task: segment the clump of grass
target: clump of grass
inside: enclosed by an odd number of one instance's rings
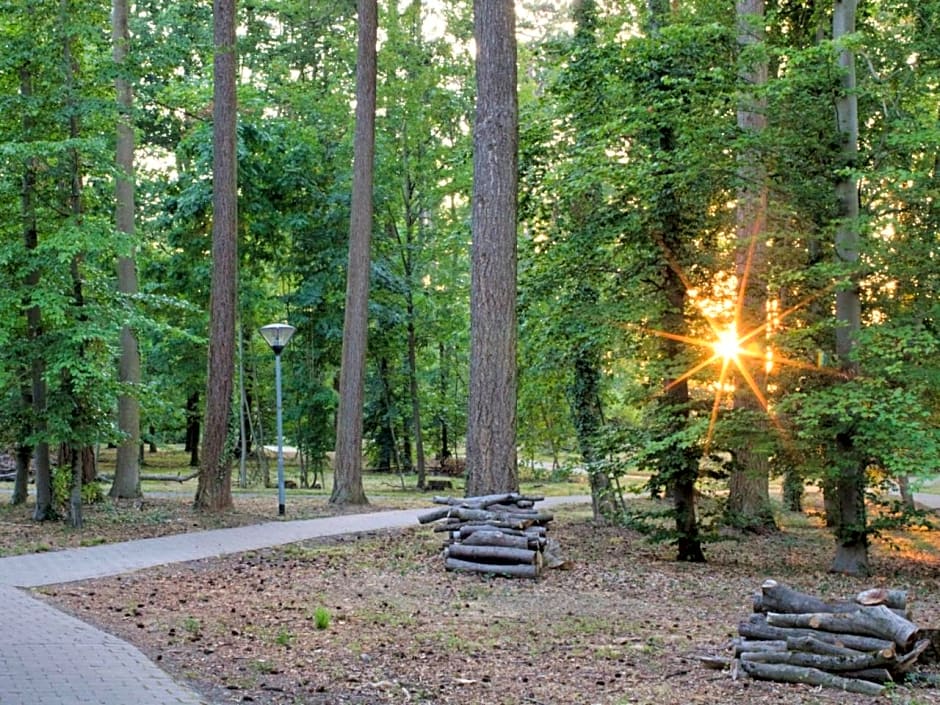
[[[320,606],[315,609],[313,617],[315,625],[318,630],[324,630],[329,627],[331,620],[330,612],[324,606]]]

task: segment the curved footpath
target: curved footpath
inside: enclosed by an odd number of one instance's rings
[[[186,686],[174,681],[135,647],[33,598],[28,592],[20,589],[121,574],[154,566],[220,556],[333,535],[414,526],[425,508],[338,516],[319,519],[271,522],[257,525],[184,534],[61,551],[0,558],[0,705],[208,705],[208,701]],[[591,501],[588,496],[546,497],[539,508]]]

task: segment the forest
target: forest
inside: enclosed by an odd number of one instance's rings
[[[864,575],[870,538],[887,520],[903,519],[904,505],[872,513],[870,492],[890,483],[904,495],[938,471],[940,144],[940,2],[904,0],[737,0],[494,2],[255,0],[203,2],[41,0],[3,5],[0,83],[0,269],[0,442],[18,461],[13,502],[26,502],[32,463],[37,520],[80,516],[81,503],[94,500],[95,447],[118,446],[111,497],[138,496],[142,446],[184,443],[201,475],[196,506],[224,510],[237,458],[274,442],[275,356],[257,330],[280,320],[297,329],[283,353],[283,436],[313,470],[336,462],[333,501],[363,503],[362,469],[416,473],[419,486],[438,467],[467,459],[468,493],[517,487],[520,467],[584,468],[598,516],[640,523],[656,517],[625,517],[622,476],[648,472],[647,492],[671,497],[668,532],[681,561],[704,561],[708,530],[695,503],[701,491],[723,498],[719,521],[749,531],[774,530],[769,483],[781,481],[787,506],[798,510],[806,486],[821,487],[835,538],[834,570]],[[361,361],[351,361],[351,284],[358,276],[363,317]],[[362,182],[360,140],[368,131],[375,155]],[[343,385],[359,365],[359,397]],[[484,248],[499,227],[512,238]],[[371,67],[374,107],[364,98]]]

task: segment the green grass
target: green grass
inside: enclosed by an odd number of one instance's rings
[[[434,493],[428,493],[417,490],[417,473],[384,473],[366,472],[363,476],[363,488],[370,499],[384,497],[409,500],[426,500],[433,494],[463,495],[465,485],[462,477],[428,475],[429,479],[449,480],[453,486],[451,490]],[[195,471],[189,465],[189,455],[179,445],[168,445],[159,448],[157,453],[145,453],[141,474],[171,477],[186,477]],[[548,496],[562,496],[590,492],[586,476],[574,473],[561,482],[534,476],[523,467],[519,489],[524,493]],[[318,488],[300,488],[300,469],[296,458],[285,459],[285,481],[297,483],[297,488],[288,488],[288,494],[297,497],[329,497],[333,482],[332,472],[328,470],[324,473],[323,486]],[[239,467],[237,461],[233,465],[233,495],[276,494],[277,486],[264,488],[256,457],[252,457],[245,466],[250,485],[244,489],[238,486]],[[144,495],[157,492],[177,492],[181,494],[194,494],[198,480],[193,478],[183,482],[143,480],[141,484]],[[99,471],[107,476],[113,474],[116,450],[102,448],[99,454]],[[276,460],[269,459],[269,475],[272,483],[276,483]]]

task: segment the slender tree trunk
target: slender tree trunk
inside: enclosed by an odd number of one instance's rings
[[[238,255],[237,220],[237,111],[236,0],[214,0],[214,45],[213,174],[212,277],[211,281],[209,358],[202,460],[194,504],[197,509],[209,511],[222,511],[232,507],[231,480],[231,453],[227,443],[232,409],[235,357],[235,328],[237,297]]]
[[[424,444],[421,423],[421,409],[418,382],[417,359],[417,345],[414,318],[415,318],[414,305],[409,291],[408,312],[408,348],[409,382],[412,412],[411,422],[415,441],[415,445],[417,472],[417,488],[424,489],[426,485],[426,468]]]
[[[32,449],[29,445],[18,444],[15,451],[15,472],[14,487],[11,499],[11,504],[16,505],[22,505],[27,501],[28,495],[28,485],[30,464],[32,460]]]
[[[472,209],[471,298],[471,349],[467,444],[467,472],[466,495],[471,496],[518,490],[516,446],[517,325],[516,310],[517,260],[516,241],[518,135],[517,68],[514,3],[510,0],[474,0],[474,32],[477,48],[477,91],[474,133],[474,164]]]
[[[839,64],[842,71],[842,91],[836,102],[838,128],[843,141],[844,178],[835,185],[840,217],[835,234],[835,250],[838,262],[853,269],[859,261],[859,197],[858,184],[852,172],[858,160],[858,136],[859,124],[854,51],[842,46],[839,51]],[[839,515],[836,531],[837,547],[831,570],[856,576],[869,574],[867,521],[864,502],[865,472],[861,454],[850,431],[838,435],[836,442],[840,474],[835,483]],[[836,293],[836,354],[844,374],[850,378],[858,374],[858,364],[853,358],[857,335],[861,327],[861,306],[858,285],[853,283]],[[833,16],[833,40],[838,44],[855,31],[857,0],[835,0]]]
[[[571,403],[581,456],[587,468],[591,487],[593,516],[595,520],[611,517],[618,510],[610,477],[607,472],[599,468],[599,462],[603,456],[597,449],[598,436],[603,420],[600,395],[600,362],[598,353],[589,343],[574,352],[574,377]]]
[[[677,561],[701,562],[705,560],[698,527],[695,499],[695,487],[698,475],[699,454],[696,450],[683,447],[676,440],[663,453],[667,466],[666,471],[672,493],[677,539]],[[686,380],[680,381],[670,376],[665,381],[664,397],[667,417],[666,433],[675,439],[689,424],[690,389]],[[662,329],[682,336],[688,335],[684,312],[686,305],[686,290],[680,276],[670,266],[664,269],[665,289],[669,304]],[[673,361],[682,359],[682,344],[673,339],[668,338],[663,341],[665,359]]]
[[[199,391],[191,393],[187,398],[186,405],[186,430],[185,451],[190,453],[190,458],[189,467],[199,467],[199,450],[201,430],[199,403]]]
[[[440,436],[438,456],[442,464],[451,454],[449,446],[448,429],[448,415],[445,411],[449,408],[448,397],[448,366],[449,360],[444,342],[438,342],[439,362],[439,389],[440,407],[438,419]]]
[[[766,179],[759,150],[749,144],[739,154],[739,179],[735,265],[739,286],[735,321],[739,337],[760,328],[766,322],[765,242],[767,195]],[[756,433],[743,432],[736,435],[735,459],[729,479],[727,518],[732,525],[745,530],[762,532],[776,529],[769,497],[769,454],[761,449],[759,426]],[[743,83],[754,88],[754,92],[744,92],[738,105],[737,124],[745,140],[756,140],[766,127],[766,101],[757,94],[767,83],[767,62],[744,55]],[[741,355],[736,363],[748,370],[747,378],[740,374],[734,376],[734,409],[754,417],[763,417],[764,410],[753,384],[764,394],[764,334],[746,340],[745,346],[752,355]],[[745,50],[763,41],[764,15],[764,0],[737,0],[738,42]]]
[[[663,358],[670,362],[671,368],[665,375],[663,397],[664,407],[661,411],[664,437],[670,440],[660,453],[660,470],[672,495],[676,529],[677,561],[701,562],[705,560],[698,527],[695,500],[695,489],[700,457],[698,449],[685,447],[679,438],[689,423],[691,398],[687,381],[679,378],[676,369],[682,367],[683,348],[678,339],[688,335],[686,286],[674,264],[682,242],[682,220],[674,184],[667,179],[659,199],[654,205],[657,221],[652,237],[662,250],[662,283],[664,310],[661,329],[671,335],[662,342]],[[648,0],[650,35],[657,36],[668,18],[671,8],[668,0]],[[676,152],[676,134],[670,125],[659,128],[656,149],[669,157]]]
[[[599,467],[603,456],[598,450],[598,437],[604,422],[601,395],[601,342],[574,335],[569,354],[573,369],[573,379],[570,397],[570,405],[582,460],[587,469],[591,487],[593,516],[595,520],[613,516],[619,509],[610,475]],[[583,240],[590,237],[591,217],[596,211],[600,191],[597,185],[592,183],[584,189],[571,194],[572,202],[568,209],[573,225],[572,237]],[[572,16],[576,23],[575,42],[589,53],[596,47],[597,4],[595,0],[578,0],[572,4]],[[580,316],[590,316],[598,302],[598,291],[588,280],[582,278],[575,286],[573,308]],[[576,127],[578,146],[586,145],[592,138],[590,116],[576,114],[573,118]],[[584,81],[586,91],[603,90],[590,81]],[[576,73],[579,67],[574,63],[570,69]],[[573,276],[580,277],[582,273],[578,272]]]
[[[248,419],[249,408],[245,380],[244,347],[244,340],[243,327],[238,325],[238,365],[239,429],[239,487],[243,489],[248,488],[247,459],[249,452]],[[304,482],[302,486],[306,487],[304,470],[301,475]]]
[[[52,501],[51,471],[48,442],[43,438],[46,427],[46,399],[45,366],[43,357],[40,353],[42,332],[42,313],[38,305],[32,305],[26,309],[26,327],[31,349],[34,353],[29,363],[29,394],[25,401],[31,406],[34,428],[30,429],[41,439],[35,445],[35,497],[34,520],[41,521],[53,518],[55,512]],[[33,156],[25,160],[22,182],[21,201],[24,246],[28,257],[38,248],[38,233],[35,209],[36,165]],[[32,68],[27,64],[20,70],[20,89],[22,98],[27,101],[32,97]],[[40,270],[36,262],[31,262],[25,279],[30,291],[39,286],[41,278]],[[29,110],[23,110],[23,134],[30,140],[34,130],[33,119]],[[26,497],[25,483],[21,490],[24,502]]]
[[[376,52],[378,13],[376,0],[358,0],[358,45],[353,187],[351,207],[349,252],[337,429],[334,481],[330,504],[368,504],[362,481],[363,405],[367,342],[368,308],[371,262],[371,234],[373,223],[373,185],[375,142],[376,72]]]
[[[92,428],[89,411],[81,392],[76,388],[73,374],[67,370],[63,373],[62,386],[73,406],[73,416],[70,429],[73,438],[66,441],[71,451],[72,479],[69,506],[70,525],[74,528],[81,528],[83,520],[81,504],[83,481],[95,478],[94,453],[87,440]],[[77,101],[76,88],[78,65],[74,55],[75,33],[67,26],[71,13],[70,0],[60,0],[60,20],[66,29],[63,39],[63,58],[68,116],[68,134],[73,143],[77,142],[81,135],[80,109]],[[82,192],[83,188],[81,156],[77,147],[73,146],[67,150],[69,163],[68,210],[73,226],[80,227],[83,220]],[[82,266],[84,259],[84,252],[78,252],[71,257],[69,271],[72,288],[72,305],[79,325],[87,325],[83,285]],[[81,362],[86,358],[85,343],[79,343],[75,355]]]
[[[403,198],[405,206],[405,234],[404,241],[395,223],[393,217],[389,216],[387,231],[397,241],[404,273],[407,328],[407,354],[409,389],[411,404],[411,426],[415,441],[415,453],[417,473],[417,487],[424,490],[426,483],[426,474],[424,444],[421,423],[421,408],[419,392],[417,362],[416,317],[414,298],[414,253],[416,246],[414,233],[418,225],[413,198],[414,194],[414,186],[407,172],[407,156],[403,191]],[[410,451],[403,454],[410,466]]]
[[[133,96],[131,82],[121,73],[126,70],[129,39],[128,22],[128,0],[113,0],[112,23],[113,59],[119,74],[115,80],[119,117],[118,116],[116,151],[117,173],[115,189],[117,231],[132,241],[135,234],[135,199]],[[137,497],[141,496],[139,457],[140,435],[140,411],[137,396],[127,387],[136,388],[141,382],[140,360],[136,332],[126,323],[121,329],[121,350],[118,374],[122,388],[118,400],[118,423],[122,438],[118,447],[114,480],[109,493],[111,497]],[[137,275],[133,244],[129,244],[131,254],[118,257],[118,289],[128,299],[137,294]],[[133,305],[129,299],[127,305]]]

